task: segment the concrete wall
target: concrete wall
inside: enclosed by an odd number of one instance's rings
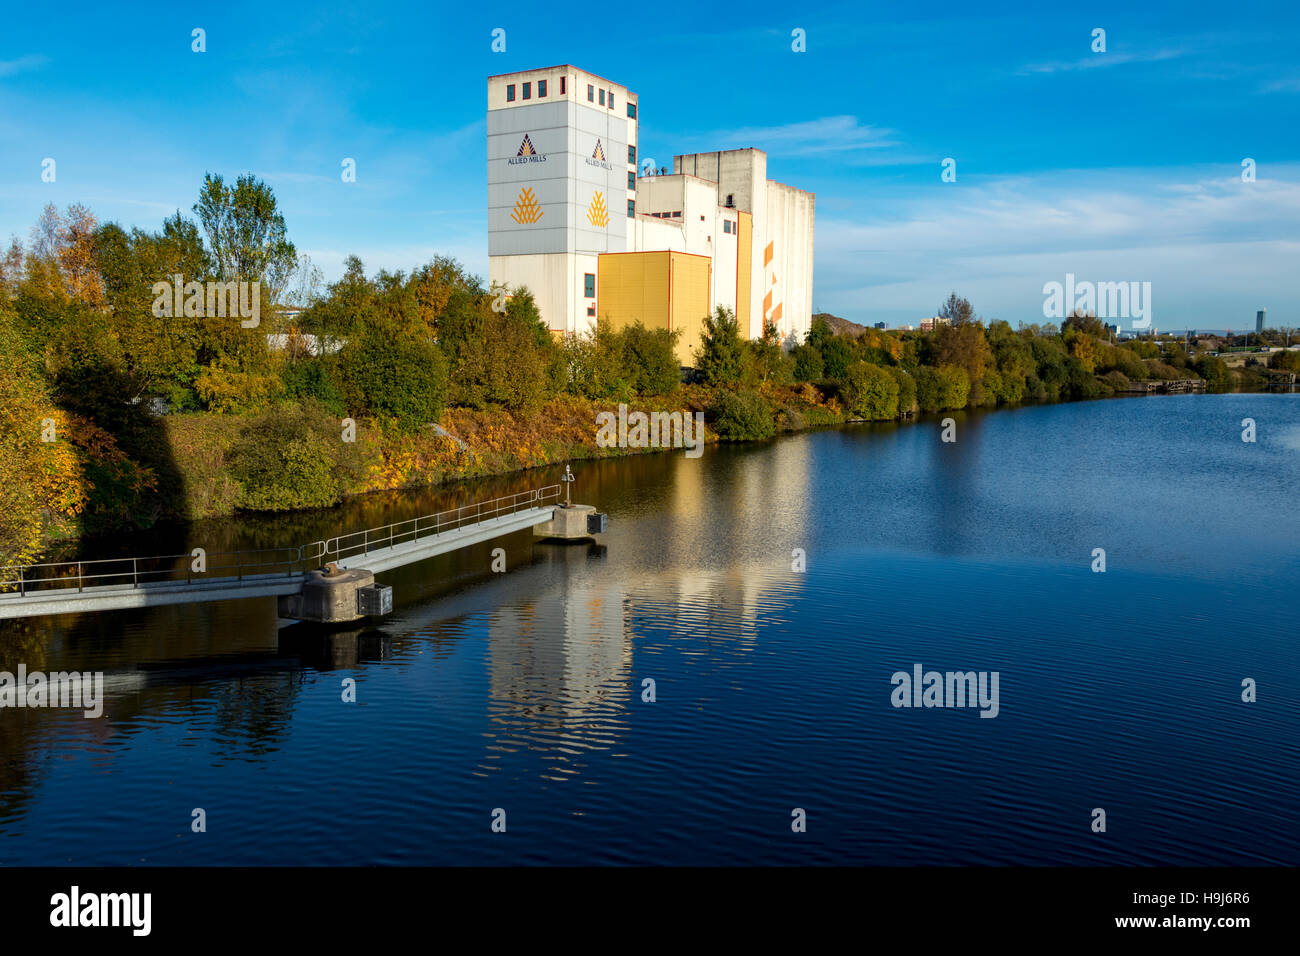
[[[594,322],[596,302],[584,296],[584,274],[596,274],[596,256],[603,252],[628,250],[634,228],[627,207],[636,190],[628,188],[628,174],[637,168],[629,159],[628,147],[636,144],[637,120],[627,115],[628,104],[637,100],[626,88],[567,65],[488,78],[487,151],[490,281],[513,287],[528,286],[549,328],[569,333],[580,332]],[[545,78],[548,96],[540,97],[538,83]],[[528,84],[529,99],[523,99],[524,84]],[[507,98],[510,87],[514,87],[514,100]],[[599,92],[604,91],[605,104],[599,103]],[[587,100],[589,86],[596,102]]]
[[[812,311],[814,195],[779,183],[769,181],[767,215],[769,243],[773,253],[769,261],[765,252],[765,295],[772,294],[772,305],[766,315],[774,318],[783,339],[800,343],[810,327]]]
[[[765,317],[775,319],[783,337],[801,341],[811,323],[815,199],[812,194],[767,179],[766,153],[757,149],[742,149],[674,156],[674,172],[716,181],[717,203],[725,208],[729,198],[737,209],[753,216],[748,231],[748,295],[742,290],[736,297],[736,313],[742,332],[752,337],[761,336]],[[743,253],[745,226],[736,252]],[[741,276],[747,271],[743,263],[738,270]]]

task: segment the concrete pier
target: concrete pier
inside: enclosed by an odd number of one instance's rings
[[[358,620],[364,616],[359,610],[358,591],[374,585],[374,573],[368,570],[358,569],[326,569],[308,572],[302,585],[301,593],[278,597],[278,615],[283,618],[322,623],[340,623]]]
[[[596,534],[604,531],[606,516],[597,512],[593,506],[578,504],[557,506],[551,519],[534,526],[533,533],[539,537],[567,540],[579,540],[591,538]]]

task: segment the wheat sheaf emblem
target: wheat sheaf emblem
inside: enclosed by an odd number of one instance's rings
[[[539,221],[543,215],[541,208],[530,187],[522,188],[514,206],[511,218],[519,224],[530,224]]]
[[[609,220],[608,211],[601,192],[595,192],[588,211],[587,218],[592,225],[597,228],[607,228]]]

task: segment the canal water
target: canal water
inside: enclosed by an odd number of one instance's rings
[[[609,531],[598,544],[544,544],[524,533],[382,576],[395,589],[396,612],[375,625],[325,635],[277,620],[273,599],[90,615],[0,627],[0,670],[104,671],[108,698],[99,720],[68,710],[0,709],[0,864],[1300,864],[1300,398],[1289,394],[1225,394],[1127,399],[955,415],[957,441],[943,443],[938,420],[807,433],[763,443],[576,464],[575,498],[609,513]],[[94,555],[295,544],[556,480],[555,469],[432,492],[374,497],[328,513],[218,522],[97,544]],[[893,674],[926,671],[998,674],[996,716],[989,707],[900,707]],[[492,572],[492,547],[505,548],[506,572]],[[1256,442],[1241,440],[1245,418],[1256,422]]]

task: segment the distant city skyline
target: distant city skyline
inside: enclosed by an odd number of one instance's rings
[[[126,12],[73,2],[56,18],[40,6],[9,10],[0,50],[0,241],[26,237],[45,204],[85,203],[101,219],[155,231],[177,208],[189,217],[205,173],[255,173],[275,188],[293,241],[333,281],[350,253],[360,256],[368,271],[410,269],[445,253],[487,278],[484,80],[494,74],[569,62],[627,85],[640,95],[641,157],[671,168],[673,154],[752,146],[768,152],[768,176],[817,193],[813,308],[863,324],[916,325],[956,290],[985,319],[1043,323],[1043,285],[1069,272],[1094,282],[1150,282],[1153,326],[1162,329],[1254,327],[1255,311],[1267,307],[1270,327],[1300,326],[1300,300],[1290,282],[1300,248],[1300,68],[1291,52],[1300,36],[1300,14],[1293,4],[1264,2],[1231,22],[1209,3],[1091,4],[1085,14],[1045,11],[1033,4],[945,5],[927,19],[840,2],[813,9],[759,2],[740,21],[726,4],[697,4],[686,21],[628,6],[595,18],[557,18],[545,8],[495,12],[405,4],[363,8],[233,4],[192,13],[149,2]],[[195,28],[204,30],[206,53],[191,52]],[[505,30],[505,53],[492,53],[494,29]],[[796,28],[806,35],[806,53],[790,49]],[[55,182],[42,182],[44,160],[55,160]],[[1096,29],[1105,29],[1106,52],[1093,52]],[[345,160],[355,161],[355,182],[342,182]],[[942,181],[947,158],[956,181]]]

